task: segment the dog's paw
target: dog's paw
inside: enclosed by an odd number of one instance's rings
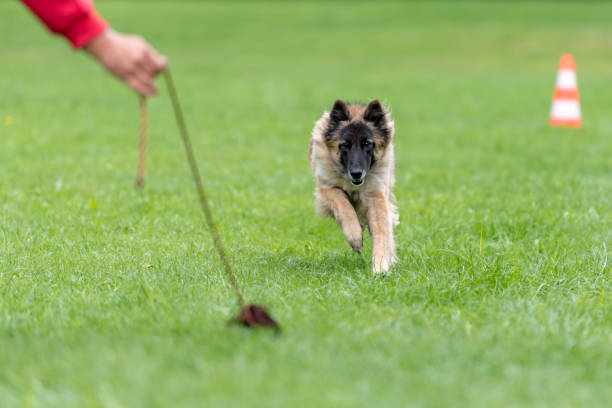
[[[394,258],[389,256],[374,256],[373,259],[373,275],[384,275],[388,273],[390,269],[394,262]]]
[[[354,220],[356,221],[343,224],[342,229],[345,238],[354,251],[361,253],[363,249],[363,231],[358,221]]]
[[[354,251],[358,253],[361,253],[363,249],[363,240],[362,233],[360,230],[359,233],[350,234],[346,234],[345,237],[347,241]]]

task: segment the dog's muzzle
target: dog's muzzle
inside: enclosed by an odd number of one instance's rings
[[[358,172],[353,171],[349,172],[349,176],[353,185],[358,186],[363,184],[365,179],[366,172],[362,170],[363,171],[356,171]]]

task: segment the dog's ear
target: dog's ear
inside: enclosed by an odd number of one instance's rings
[[[349,115],[347,107],[341,99],[336,100],[330,113],[330,121],[334,123],[339,123],[337,122],[349,120]]]
[[[370,102],[365,111],[363,116],[365,121],[373,123],[375,127],[380,127],[384,124],[385,118],[385,112],[383,108],[378,99],[375,99]]]

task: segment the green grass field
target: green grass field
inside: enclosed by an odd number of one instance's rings
[[[74,53],[61,38],[51,37],[19,3],[10,0],[0,7],[0,406],[381,407],[513,406],[606,407],[612,403],[612,137],[612,4],[598,3],[327,3],[98,2],[98,9],[120,31],[140,33],[169,57],[213,210],[247,299],[267,305],[283,328],[283,335],[225,327],[238,308],[201,215],[165,88],[150,103],[150,135],[146,188],[136,192],[133,187],[137,155],[138,99],[82,53]],[[369,237],[364,257],[352,253],[334,222],[314,214],[313,182],[306,154],[312,123],[338,98],[365,101],[376,96],[391,105],[396,122],[397,196],[401,223],[395,232],[400,263],[385,280],[371,277]],[[584,124],[579,131],[548,127],[548,114],[559,56],[567,51],[576,57]]]

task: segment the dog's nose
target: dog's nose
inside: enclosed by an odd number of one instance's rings
[[[355,180],[360,180],[363,176],[363,171],[361,170],[357,171],[351,171],[350,174],[352,179]]]

